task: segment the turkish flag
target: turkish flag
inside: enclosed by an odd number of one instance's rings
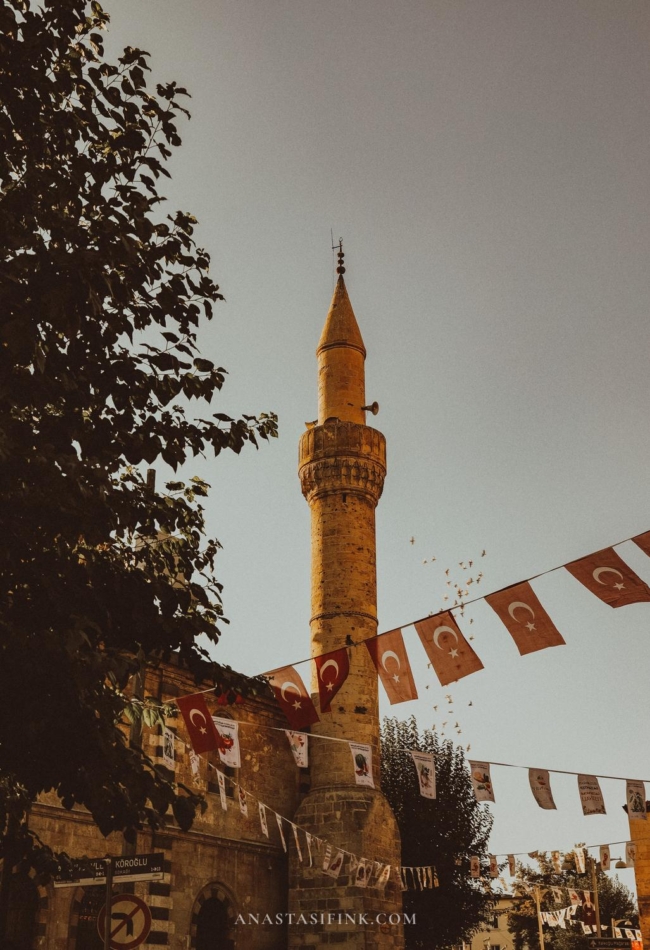
[[[509,631],[521,655],[525,655],[549,647],[566,644],[541,604],[529,583],[525,582],[505,589],[485,597],[486,601],[497,614]]]
[[[403,640],[401,629],[396,629],[364,641],[369,651],[389,699],[391,705],[418,698],[417,692],[411,671]]]
[[[650,601],[650,589],[619,556],[612,548],[607,548],[566,565],[566,569],[589,590],[605,603],[613,607],[618,607],[634,603]]]
[[[331,712],[331,702],[347,678],[349,671],[349,659],[345,647],[335,651],[315,657],[314,661],[317,669],[320,706],[321,712]]]
[[[646,555],[650,556],[650,531],[649,531],[633,538],[632,537],[632,541],[639,546]]]
[[[483,664],[461,632],[450,612],[445,612],[415,623],[416,630],[440,682],[443,686],[473,673],[483,668]]]
[[[185,722],[192,747],[197,754],[218,749],[222,746],[222,739],[213,722],[204,698],[202,694],[193,694],[177,698],[176,703],[182,714]]]
[[[303,729],[319,721],[319,716],[301,678],[293,667],[289,666],[266,674],[275,694],[277,701],[285,714],[292,729]]]

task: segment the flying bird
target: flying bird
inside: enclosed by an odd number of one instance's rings
[[[473,701],[470,701],[468,704],[468,706],[473,706]]]
[[[436,705],[434,705],[433,708],[436,712],[438,708],[438,706]]]
[[[471,746],[469,743],[466,748],[466,751],[470,751],[471,747]]]
[[[410,540],[411,545],[413,545],[415,543],[415,539],[413,535]]]
[[[448,576],[450,572],[450,570],[448,567],[445,571],[445,575]]]
[[[482,557],[486,555],[486,550],[484,549],[481,554],[481,558]]]

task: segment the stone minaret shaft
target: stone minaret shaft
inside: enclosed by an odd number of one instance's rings
[[[317,351],[319,368],[319,422],[301,437],[299,469],[302,489],[311,509],[312,567],[311,600],[311,643],[313,656],[377,635],[376,599],[375,508],[382,491],[385,472],[385,438],[380,432],[365,425],[364,346],[342,276],[340,275]],[[312,731],[371,744],[377,780],[379,768],[377,676],[367,649],[362,646],[349,650],[351,675],[332,703],[332,712],[324,715]],[[313,745],[312,785],[355,785],[348,747],[315,741]],[[314,666],[313,692],[318,693],[317,673]]]
[[[365,424],[365,347],[346,291],[341,260],[338,280],[318,349],[318,421],[300,437],[299,470],[302,490],[311,510],[311,646],[314,657],[377,635],[376,594],[375,509],[381,495],[386,469],[385,436]],[[349,647],[350,671],[348,679],[332,701],[331,712],[323,712],[312,733],[371,745],[376,789],[356,786],[351,750],[346,742],[310,741],[310,789],[294,820],[315,835],[358,856],[396,865],[400,864],[400,839],[394,816],[380,791],[379,730],[377,674],[367,649],[363,646]],[[322,855],[314,859],[319,868],[308,869],[298,864],[293,854],[290,872],[290,910],[300,914],[326,908],[333,913],[400,914],[401,896],[394,873],[386,890],[355,887],[346,861],[342,875],[334,881],[320,871]],[[394,922],[390,925],[336,925],[318,930],[320,943],[327,943],[330,930],[345,935],[344,942],[356,948],[395,948],[403,946],[402,925]],[[289,947],[314,945],[314,928],[290,928]],[[313,663],[312,692],[318,707],[317,670]]]

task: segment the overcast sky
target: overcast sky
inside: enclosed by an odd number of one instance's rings
[[[192,91],[191,112],[166,190],[173,206],[193,211],[227,301],[201,335],[203,353],[230,371],[220,411],[279,413],[280,439],[261,451],[187,466],[212,483],[208,524],[225,546],[218,563],[230,620],[216,657],[250,674],[309,656],[309,512],[297,479],[297,442],[306,421],[316,418],[316,347],[334,285],[330,230],[345,242],[348,289],[367,348],[367,397],[382,406],[374,423],[387,437],[389,470],[377,517],[380,631],[405,624],[445,605],[445,567],[460,581],[459,561],[479,560],[484,594],[650,529],[649,259],[650,5],[644,0],[326,0],[109,0],[112,46],[131,44],[150,50],[156,81],[176,80]],[[449,689],[438,688],[412,628],[404,631],[422,700],[392,708],[401,718],[415,713],[423,727],[448,721],[446,736],[470,744],[472,757],[502,762],[650,779],[649,717],[650,604],[611,610],[562,571],[533,585],[568,645],[522,658],[489,606],[478,602],[463,624],[486,668]],[[573,776],[552,776],[557,812],[542,812],[532,800],[525,771],[495,768],[494,852],[529,851],[627,839],[623,783],[602,781],[608,815],[583,818]],[[628,543],[619,552],[650,583],[650,560]],[[447,691],[454,697],[453,714],[442,716]]]

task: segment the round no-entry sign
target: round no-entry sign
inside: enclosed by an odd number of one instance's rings
[[[150,932],[152,920],[150,911],[146,903],[140,898],[131,894],[117,894],[112,897],[111,906],[110,941],[111,950],[133,950],[145,942]],[[98,919],[98,931],[102,940],[104,939],[105,907],[102,907]]]

